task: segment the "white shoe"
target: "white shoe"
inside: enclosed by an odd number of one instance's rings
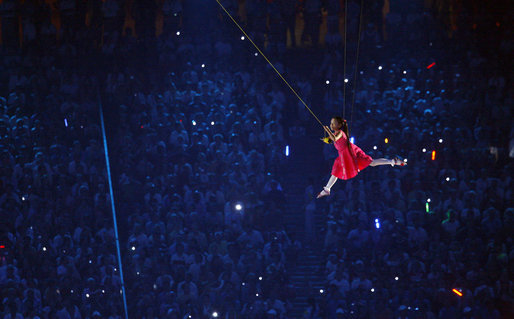
[[[405,166],[408,164],[397,157],[396,156],[393,160],[393,164],[390,165],[395,166]]]
[[[317,199],[321,198],[322,197],[330,195],[330,189],[329,189],[325,187],[324,187],[322,191],[317,195]]]

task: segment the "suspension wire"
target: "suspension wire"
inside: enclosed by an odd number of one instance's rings
[[[323,124],[319,119],[307,105],[303,100],[286,80],[269,60],[254,42],[243,29],[230,14],[220,2],[219,0],[216,0],[217,2],[224,11],[236,25],[246,37],[254,46],[258,51],[275,71],[279,76],[286,84],[307,109],[318,122],[323,128],[324,126]]]
[[[100,94],[97,88],[97,95],[99,107],[101,126],[104,148],[105,159],[106,161],[107,175],[109,183],[109,187],[113,220],[115,240],[117,251],[117,255],[120,273],[120,277],[122,292],[123,302],[125,314],[125,319],[128,319],[128,312],[125,287],[122,266],[121,253],[117,226],[116,213],[115,209],[114,200],[112,181],[108,151],[107,141],[106,137],[104,121],[102,104]]]
[[[356,58],[354,74],[353,89],[353,93],[351,110],[350,121],[348,124],[349,128],[347,129],[351,129],[350,128],[351,123],[353,123],[353,114],[355,98],[357,87],[357,80],[358,64],[360,45],[362,26],[363,10],[364,0],[361,0],[361,4],[359,22],[359,27],[357,43]]]
[[[343,118],[345,118],[346,100],[346,80],[345,82],[346,76],[346,69],[347,49],[347,0],[345,0],[344,15],[344,50],[343,71]]]

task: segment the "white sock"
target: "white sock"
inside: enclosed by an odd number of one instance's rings
[[[394,160],[392,159],[381,158],[377,159],[373,159],[373,160],[370,164],[370,166],[389,165],[393,165],[394,167]]]
[[[333,175],[332,174],[326,186],[325,185],[325,189],[328,189],[330,192],[331,187],[334,185],[337,180],[337,179],[338,178]]]

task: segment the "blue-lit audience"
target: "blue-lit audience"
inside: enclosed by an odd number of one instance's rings
[[[199,44],[188,34],[188,5],[179,0],[165,1],[161,7],[145,6],[142,1],[88,1],[84,8],[72,1],[60,1],[60,8],[26,0],[19,8],[9,0],[0,3],[2,22],[0,97],[0,318],[123,318],[122,284],[116,246],[119,241],[130,318],[291,318],[297,290],[291,274],[303,246],[317,240],[323,252],[319,270],[324,279],[323,293],[312,291],[302,318],[502,318],[512,314],[514,252],[511,231],[514,226],[511,177],[514,140],[511,109],[513,92],[500,66],[486,59],[481,51],[459,46],[454,51],[466,54],[450,64],[433,60],[447,55],[438,28],[419,36],[419,26],[435,25],[442,12],[402,15],[394,8],[374,6],[366,13],[356,94],[351,124],[354,141],[373,157],[402,154],[409,166],[400,168],[368,168],[353,179],[337,184],[327,201],[312,198],[326,176],[305,173],[306,227],[305,239],[286,230],[284,172],[287,163],[283,151],[287,142],[312,127],[310,115],[258,56],[220,19],[224,35]],[[344,78],[349,78],[347,90],[351,91],[354,77],[342,73],[342,1],[248,1],[223,1],[273,57],[279,70],[288,75],[307,101],[312,103],[326,119],[341,112]],[[427,52],[387,54],[406,38],[413,46],[429,43],[435,49]],[[358,19],[348,19],[349,47],[355,48]],[[114,232],[109,178],[112,178],[119,236]],[[110,165],[108,176],[99,104],[103,110]],[[322,167],[335,156],[329,145],[319,157]],[[298,69],[298,57],[309,57],[320,62]],[[304,17],[303,35],[295,34],[295,18]],[[321,235],[315,228],[315,218],[327,219]],[[458,40],[473,37],[448,25]],[[317,47],[290,52],[284,51],[287,43],[293,47]],[[348,11],[359,13],[358,1],[350,1]],[[504,40],[499,48],[508,48],[511,42]]]

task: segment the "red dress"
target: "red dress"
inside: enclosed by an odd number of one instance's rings
[[[338,152],[338,156],[335,160],[333,165],[331,174],[336,177],[344,180],[349,179],[354,177],[362,170],[368,166],[372,162],[372,158],[368,155],[363,152],[360,148],[352,143],[350,143],[352,149],[352,153],[348,147],[347,138],[344,132],[342,132],[342,137],[337,140],[334,145]]]

